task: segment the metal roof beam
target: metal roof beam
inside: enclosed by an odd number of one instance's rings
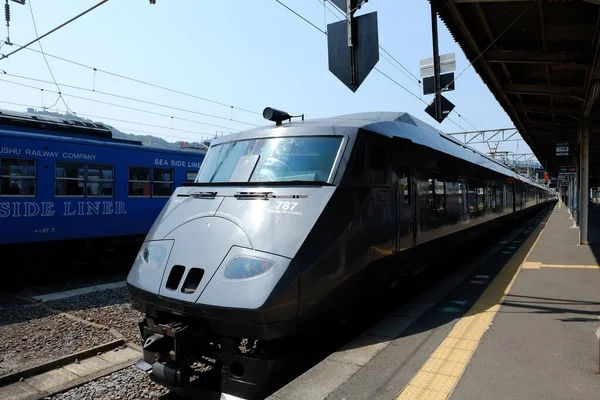
[[[485,53],[485,58],[488,62],[497,63],[522,63],[545,64],[572,65],[580,65],[586,67],[590,67],[593,60],[593,56],[592,52],[569,51],[531,51],[509,50],[490,50]]]
[[[516,111],[528,112],[544,114],[552,114],[573,116],[577,118],[582,110],[578,108],[571,108],[555,107],[544,105],[538,105],[519,103],[513,104]]]
[[[529,127],[536,128],[552,128],[562,130],[570,130],[574,131],[578,129],[580,125],[579,123],[557,123],[550,121],[545,120],[543,121],[529,121],[524,123],[524,125]]]
[[[495,42],[495,38],[484,12],[480,4],[475,2],[474,7],[482,23],[487,35],[489,40],[491,43]],[[500,66],[504,72],[506,76],[508,82],[513,82],[509,69],[505,63],[501,63]],[[521,102],[523,101],[521,96],[517,94],[518,101]],[[529,119],[529,115],[525,114],[526,119]],[[497,48],[496,44],[493,49]]]
[[[514,120],[516,127],[519,131],[527,144],[536,154],[541,154],[534,143],[528,135],[517,112],[511,106],[511,102],[507,94],[502,91],[502,84],[498,80],[488,63],[480,59],[478,60],[471,60],[473,63],[478,62],[490,81],[488,85],[492,91],[495,87],[500,102],[504,107],[507,112]],[[465,21],[457,7],[454,3],[446,3],[446,7],[456,22],[461,32],[468,44],[472,52],[476,54],[481,54],[482,50],[476,42]]]
[[[586,87],[571,87],[549,86],[538,85],[520,84],[506,84],[502,87],[505,93],[537,95],[554,96],[566,96],[582,100],[584,100],[586,93]]]
[[[600,84],[598,81],[594,81],[594,72],[598,72],[598,56],[600,52],[600,12],[597,18],[593,41],[595,45],[595,51],[592,65],[592,69],[586,78],[586,89],[585,100],[581,115],[581,120],[585,122],[591,115],[593,106],[597,98],[600,94]]]

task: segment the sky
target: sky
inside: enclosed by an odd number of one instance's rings
[[[194,141],[271,123],[262,118],[262,110],[268,106],[284,110],[293,115],[304,114],[306,118],[318,118],[363,111],[405,111],[447,133],[514,127],[510,119],[469,63],[443,23],[438,18],[439,52],[456,54],[455,90],[444,94],[457,108],[441,125],[423,111],[431,97],[422,95],[422,89],[410,74],[419,77],[419,60],[432,57],[430,4],[427,0],[369,0],[356,15],[377,11],[380,45],[399,62],[401,67],[382,51],[376,67],[396,82],[373,70],[355,93],[350,90],[328,70],[327,36],[274,0],[158,0],[151,6],[148,0],[110,0],[94,10],[30,46],[0,61],[0,108],[25,111],[25,106],[75,112],[81,116],[107,123],[127,133],[152,134],[171,142],[182,140]],[[22,46],[36,37],[31,10],[40,36],[94,5],[99,0],[27,0],[25,6],[11,1],[10,41]],[[319,0],[279,0],[322,30],[342,18],[333,4]],[[532,153],[524,141],[500,143],[497,150],[521,154]],[[120,75],[189,94],[181,94],[115,76]],[[19,48],[0,43],[0,54],[6,54]],[[0,26],[0,40],[6,40],[6,26]],[[488,145],[472,145],[480,151],[488,152]],[[60,57],[83,65],[74,65],[51,56]],[[62,99],[58,96],[52,75],[60,88]],[[40,51],[40,43],[46,55],[47,65]]]

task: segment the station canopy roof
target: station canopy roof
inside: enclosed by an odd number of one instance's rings
[[[428,0],[434,2],[440,17],[477,72],[510,117],[524,139],[551,176],[556,176],[561,165],[575,164],[579,156],[579,134],[582,121],[590,120],[590,185],[597,185],[600,177],[600,104],[596,99],[600,93],[600,69],[598,57],[599,44],[600,0]],[[556,144],[561,141],[569,141],[569,156],[556,156]]]

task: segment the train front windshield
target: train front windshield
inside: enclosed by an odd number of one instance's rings
[[[302,136],[304,137],[267,138],[244,140],[225,143],[212,147],[205,158],[202,170],[196,181],[200,183],[219,182],[251,182],[312,181],[327,182],[340,147],[343,137]]]

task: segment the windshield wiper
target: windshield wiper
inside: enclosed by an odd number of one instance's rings
[[[323,181],[311,181],[291,180],[286,181],[273,181],[251,182],[182,182],[180,186],[187,187],[193,187],[216,186],[291,186],[295,185],[312,186],[334,186],[336,185]]]
[[[242,199],[263,199],[267,200],[271,197],[273,192],[236,192],[234,195],[235,198]]]

